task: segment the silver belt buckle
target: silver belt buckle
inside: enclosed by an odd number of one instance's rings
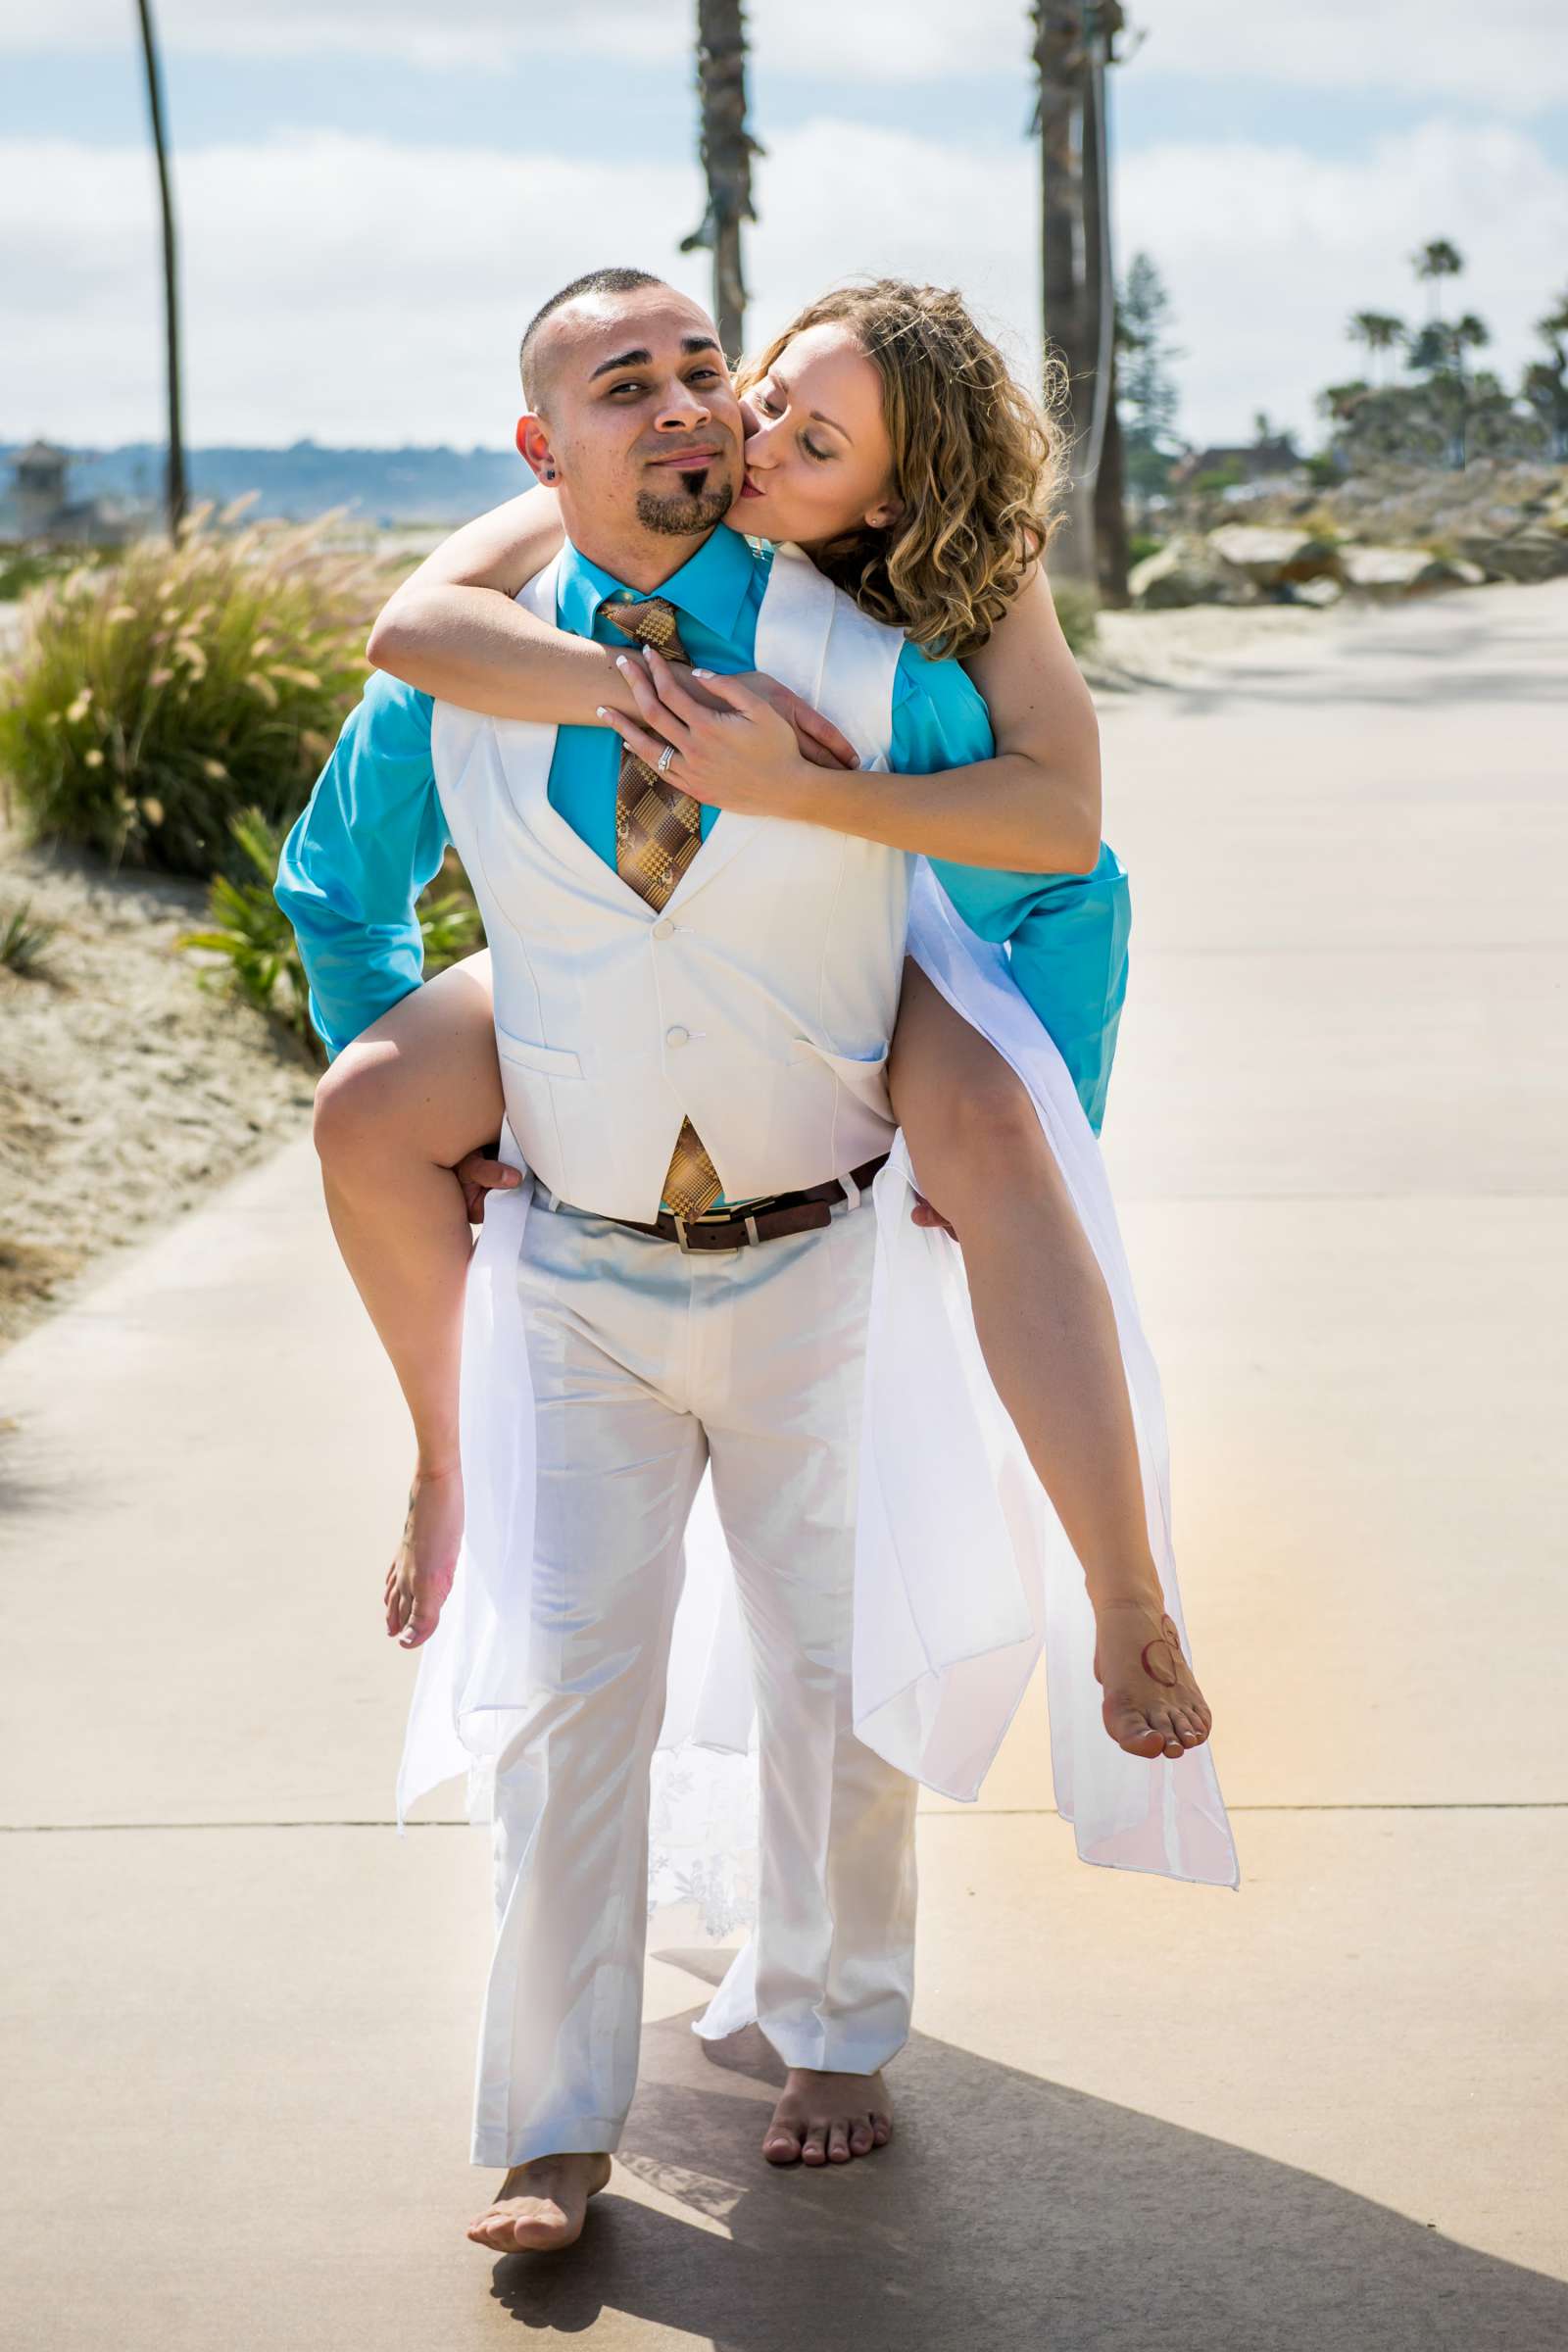
[[[687,1237],[687,1221],[681,1216],[672,1212],[677,1241],[682,1253],[691,1253],[690,1247]]]

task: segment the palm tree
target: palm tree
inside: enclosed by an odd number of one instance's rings
[[[1440,420],[1446,440],[1446,462],[1456,470],[1467,464],[1467,445],[1472,394],[1466,368],[1466,351],[1483,347],[1491,340],[1490,331],[1480,318],[1468,313],[1453,322],[1433,321],[1408,336],[1409,363],[1413,371],[1427,377],[1427,394],[1432,414]]]
[[[1490,330],[1476,315],[1466,313],[1447,329],[1450,361],[1455,383],[1453,439],[1450,459],[1456,468],[1463,468],[1467,462],[1472,391],[1466,365],[1466,351],[1481,349],[1491,342]]]
[[[1097,572],[1093,475],[1090,463],[1089,432],[1100,339],[1100,319],[1091,317],[1079,256],[1086,248],[1083,157],[1083,94],[1088,57],[1081,0],[1035,0],[1033,57],[1038,76],[1036,120],[1041,143],[1042,295],[1046,344],[1059,352],[1068,384],[1063,421],[1069,436],[1070,484],[1063,526],[1052,551],[1056,572],[1094,586]]]
[[[1464,350],[1483,348],[1492,341],[1490,330],[1476,315],[1467,313],[1453,323],[1450,332],[1458,364],[1462,369]]]
[[[1547,315],[1536,322],[1536,332],[1546,345],[1550,358],[1530,363],[1525,368],[1521,384],[1523,396],[1540,416],[1547,438],[1548,451],[1554,460],[1568,459],[1568,291]]]
[[[1435,322],[1441,318],[1441,279],[1458,275],[1464,269],[1464,261],[1455,246],[1446,239],[1436,239],[1429,242],[1409,258],[1418,280],[1426,281],[1430,290],[1430,317]]]
[[[1373,378],[1376,385],[1379,374],[1377,360],[1379,355],[1397,346],[1405,334],[1404,322],[1395,315],[1363,310],[1351,316],[1346,330],[1348,339],[1365,344],[1373,360]]]
[[[165,133],[161,71],[149,0],[137,0],[145,67],[146,85],[162,208],[168,411],[168,452],[166,471],[166,510],[171,537],[176,536],[185,512],[187,498],[181,417],[180,363],[174,214]]]
[[[698,73],[701,101],[700,154],[707,181],[708,209],[702,224],[680,244],[682,253],[705,248],[713,252],[714,316],[725,355],[735,360],[743,348],[746,296],[742,263],[742,221],[756,220],[751,187],[751,158],[761,151],[746,125],[746,39],[743,0],[698,0]]]
[[[1125,603],[1127,563],[1123,451],[1116,401],[1116,294],[1111,253],[1108,119],[1105,68],[1120,61],[1115,45],[1127,28],[1121,0],[1034,0],[1032,56],[1038,78],[1035,123],[1041,139],[1042,294],[1047,353],[1054,346],[1065,370],[1070,481],[1063,528],[1054,547],[1053,565],[1060,573],[1099,588],[1110,603]]]

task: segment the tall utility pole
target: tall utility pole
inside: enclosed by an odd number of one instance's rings
[[[171,538],[176,536],[186,509],[187,495],[182,430],[175,226],[165,128],[161,73],[149,0],[137,0],[145,66],[147,93],[162,210],[168,417],[168,449],[166,470],[166,510]]]
[[[1105,0],[1092,0],[1087,10],[1088,33],[1082,120],[1086,308],[1095,328],[1096,368],[1086,462],[1092,484],[1097,581],[1102,603],[1121,609],[1129,603],[1124,454],[1117,399],[1116,337],[1116,291],[1112,250],[1109,157],[1109,110],[1106,72],[1112,37],[1122,29],[1122,8]]]
[[[1119,504],[1119,451],[1114,415],[1114,278],[1109,250],[1109,204],[1104,69],[1125,20],[1119,0],[1037,0],[1033,10],[1041,160],[1043,322],[1047,344],[1058,350],[1069,377],[1066,423],[1071,437],[1070,485],[1063,526],[1053,546],[1053,571],[1098,588],[1105,570],[1110,594],[1124,593],[1124,528],[1111,522],[1107,566],[1098,557],[1097,514]],[[1108,475],[1103,491],[1097,488],[1102,471]]]
[[[746,126],[746,34],[742,0],[697,0],[698,74],[701,103],[700,154],[707,184],[708,209],[702,224],[680,244],[683,252],[709,248],[713,254],[714,315],[724,354],[733,361],[743,349],[746,295],[742,260],[742,222],[755,220],[751,182],[751,156],[761,152]]]

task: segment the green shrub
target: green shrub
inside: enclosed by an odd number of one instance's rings
[[[47,970],[52,944],[59,929],[58,924],[32,916],[30,900],[24,900],[0,915],[0,966],[24,977],[41,977]]]
[[[1052,582],[1051,592],[1058,619],[1070,650],[1076,655],[1092,647],[1096,639],[1099,609],[1098,597],[1093,589],[1076,581]]]
[[[1166,542],[1162,537],[1145,533],[1131,533],[1128,539],[1128,564],[1130,568],[1160,551]]]
[[[204,877],[232,865],[231,818],[251,808],[270,821],[290,820],[303,803],[367,674],[363,644],[387,581],[370,560],[329,548],[323,535],[335,516],[303,527],[265,522],[234,530],[232,507],[211,527],[210,509],[199,510],[174,546],[153,539],[131,544],[118,564],[101,569],[79,566],[31,598],[9,707],[0,713],[0,757],[30,838],[66,840],[121,861]]]
[[[223,983],[300,1037],[320,1060],[325,1055],[310,1020],[308,984],[292,927],[272,894],[286,825],[252,808],[230,819],[236,874],[219,873],[210,886],[207,928],[181,935],[180,946],[215,953],[226,960],[220,969]],[[484,945],[480,916],[454,853],[449,852],[443,867],[417,904],[426,978]]]

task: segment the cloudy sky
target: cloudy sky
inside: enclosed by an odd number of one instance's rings
[[[706,296],[706,260],[675,251],[701,214],[685,0],[159,0],[183,239],[188,431],[194,443],[508,444],[516,404],[514,357],[519,326],[543,297],[579,270],[612,260],[653,268]],[[1246,436],[1256,411],[1313,436],[1312,393],[1358,364],[1343,326],[1352,309],[1422,313],[1407,258],[1415,244],[1443,234],[1467,257],[1460,298],[1494,328],[1494,361],[1512,375],[1532,346],[1532,323],[1568,282],[1568,46],[1559,0],[1314,0],[1310,11],[1239,7],[1236,0],[1132,0],[1142,45],[1112,78],[1117,262],[1152,253],[1173,295],[1183,431],[1197,441]],[[764,333],[825,281],[868,268],[958,283],[1024,368],[1038,351],[1036,181],[1022,0],[751,0],[753,122],[766,149],[749,253],[753,330]],[[99,446],[158,435],[162,401],[157,225],[131,0],[0,0],[0,439],[49,435]]]

